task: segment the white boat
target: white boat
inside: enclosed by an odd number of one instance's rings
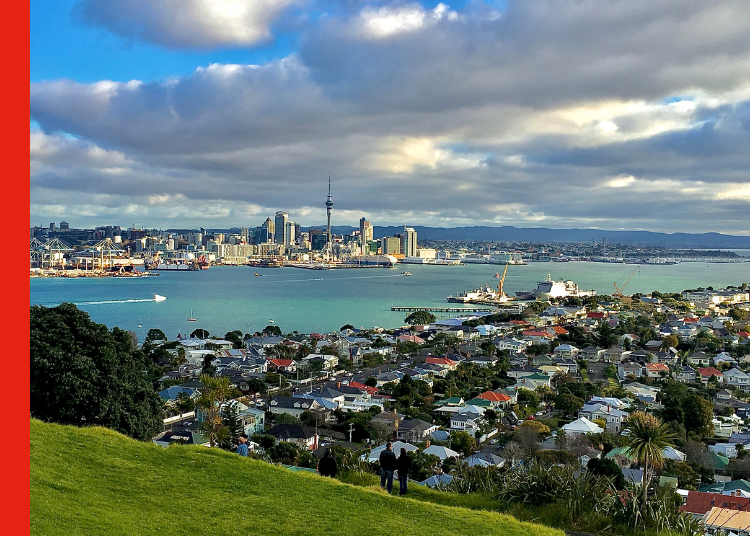
[[[403,276],[411,276],[414,275],[410,272],[406,271],[402,271],[401,274]]]
[[[154,294],[154,301],[158,302],[166,300],[167,298],[166,296],[158,295],[159,294]]]
[[[562,280],[556,281],[552,279],[550,274],[548,274],[546,280],[538,282],[536,290],[529,292],[516,292],[517,296],[524,299],[535,299],[537,298],[545,300],[552,298],[579,297],[585,297],[597,295],[594,290],[580,290],[577,284],[571,280]]]
[[[193,312],[191,308],[190,318],[189,316],[188,321],[191,322],[196,322],[197,320],[197,319],[193,317]]]

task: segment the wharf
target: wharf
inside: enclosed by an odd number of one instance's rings
[[[467,313],[476,312],[494,312],[494,309],[484,308],[470,308],[448,307],[423,307],[401,306],[392,306],[390,311],[414,312],[418,311],[439,312],[456,313],[469,312]]]

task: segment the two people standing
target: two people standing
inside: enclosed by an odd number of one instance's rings
[[[405,495],[407,491],[407,482],[409,470],[411,466],[411,460],[408,455],[405,448],[401,448],[400,455],[398,459],[393,451],[392,442],[387,442],[386,447],[380,455],[379,460],[381,468],[381,488],[387,489],[389,494],[392,492],[394,471],[398,470],[399,480],[399,495]]]

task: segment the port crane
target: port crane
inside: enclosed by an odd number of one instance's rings
[[[613,293],[613,297],[622,297],[626,287],[640,267],[640,265],[638,265],[635,270],[631,273],[629,275],[622,287],[618,287],[617,283],[614,281],[615,292]]]
[[[508,268],[508,264],[506,262],[502,277],[500,279],[498,285],[498,290],[499,298],[501,299],[506,298],[506,296],[504,292],[504,283],[506,276]]]

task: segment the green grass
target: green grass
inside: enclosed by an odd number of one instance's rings
[[[216,449],[192,446],[175,446],[165,449],[149,443],[137,442],[104,428],[77,428],[44,423],[31,420],[31,533],[42,535],[143,535],[151,534],[188,535],[348,535],[361,532],[370,535],[426,535],[496,534],[506,536],[562,536],[562,532],[543,526],[521,522],[507,515],[481,510],[482,497],[461,497],[412,486],[409,497],[389,496],[376,485],[364,488],[305,473],[299,473]]]

